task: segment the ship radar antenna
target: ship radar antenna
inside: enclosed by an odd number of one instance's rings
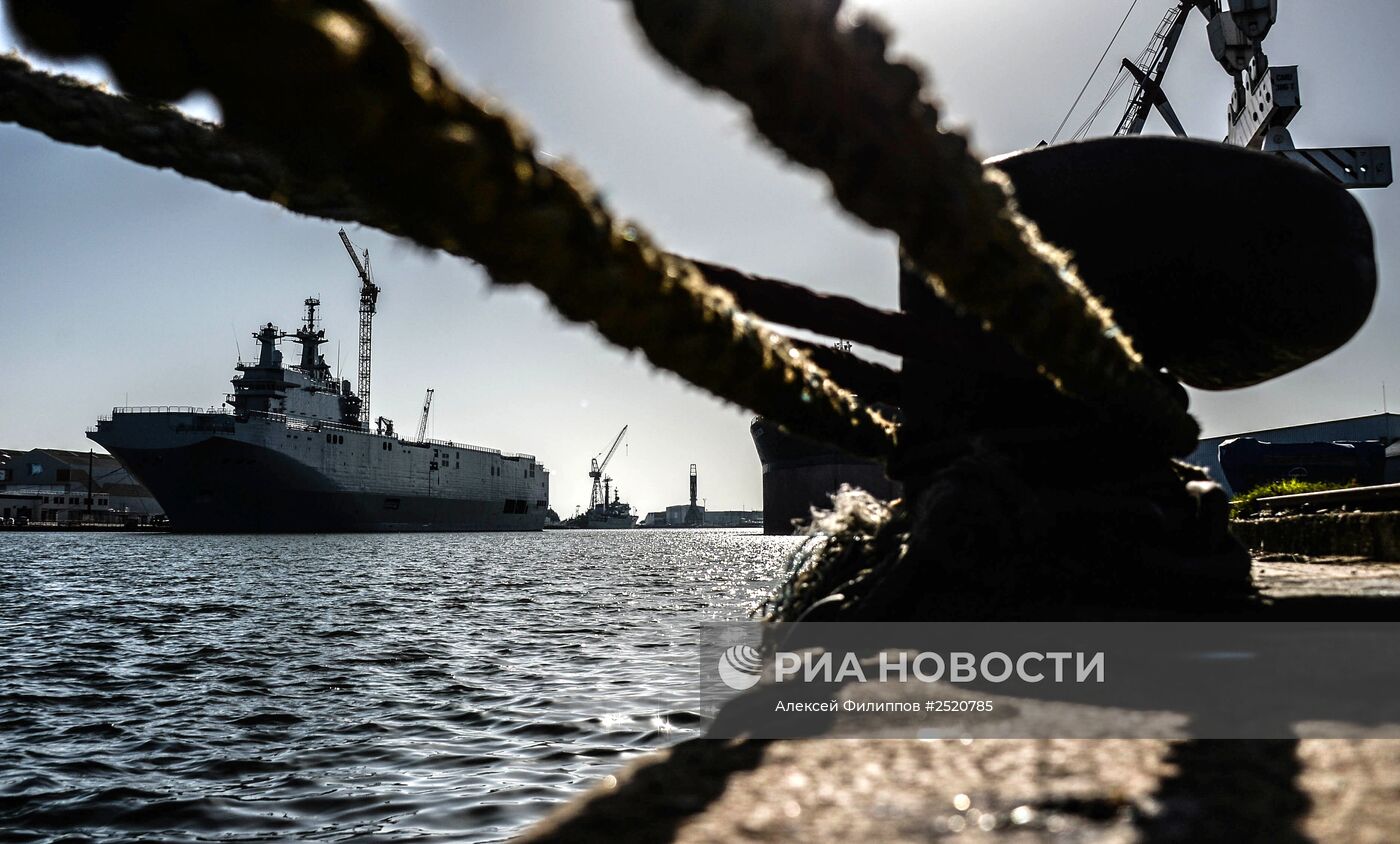
[[[343,228],[339,235],[361,279],[359,353],[358,380],[357,390],[360,401],[360,426],[367,431],[371,414],[371,351],[372,321],[377,308],[377,298],[381,289],[373,282],[368,249],[362,250],[363,261]]]

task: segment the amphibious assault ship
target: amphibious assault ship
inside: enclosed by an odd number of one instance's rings
[[[239,363],[225,407],[122,407],[103,418],[87,435],[117,458],[159,500],[176,531],[195,532],[482,531],[530,531],[542,529],[548,507],[548,471],[532,456],[425,438],[427,404],[417,437],[411,440],[396,436],[391,421],[379,416],[373,431],[368,422],[369,321],[378,292],[367,269],[341,232],[364,283],[361,300],[361,395],[355,395],[348,380],[336,380],[318,349],[327,339],[318,325],[318,299],[305,299],[305,324],[289,335],[270,322],[254,334],[259,350],[256,361]],[[301,346],[299,362],[287,366],[277,345],[288,337]]]

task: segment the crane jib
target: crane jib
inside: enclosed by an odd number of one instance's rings
[[[628,430],[628,426],[624,425],[612,444],[606,455],[600,463],[595,456],[592,462],[589,475],[593,482],[590,497],[590,510],[597,506],[600,502],[606,504],[606,493],[604,487],[604,472]]]
[[[1087,134],[1099,113],[1127,78],[1133,80],[1133,89],[1114,136],[1141,135],[1154,107],[1178,137],[1187,136],[1161,86],[1191,9],[1199,10],[1205,19],[1213,57],[1234,80],[1234,91],[1229,105],[1226,143],[1279,156],[1314,170],[1349,189],[1387,187],[1393,182],[1390,147],[1296,148],[1288,128],[1301,107],[1297,66],[1273,66],[1261,46],[1277,18],[1277,0],[1242,0],[1225,5],[1219,0],[1175,0],[1137,60],[1123,59],[1121,72],[1102,102],[1073,136],[1076,141]]]

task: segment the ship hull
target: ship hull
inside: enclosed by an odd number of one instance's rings
[[[762,465],[764,530],[765,534],[788,535],[811,520],[812,509],[830,509],[832,495],[843,485],[864,489],[879,498],[889,500],[900,496],[900,485],[887,478],[880,463],[854,457],[821,444],[788,434],[767,419],[756,418],[751,426],[751,433]]]
[[[501,501],[473,500],[422,495],[352,492],[335,489],[316,473],[274,452],[241,443],[216,439],[195,445],[168,449],[109,449],[148,488],[163,507],[175,531],[199,533],[276,532],[534,531],[543,529],[544,515],[504,513]]]
[[[125,436],[108,428],[88,434],[111,453],[153,494],[169,518],[172,530],[186,533],[539,531],[543,528],[547,506],[527,506],[513,486],[500,497],[458,495],[434,483],[435,474],[425,472],[414,484],[353,489],[291,453],[231,435],[202,433],[181,437],[186,441],[168,445],[154,443],[152,436]]]
[[[619,517],[613,516],[605,517],[590,515],[587,520],[585,527],[589,529],[631,529],[636,527],[637,517]]]

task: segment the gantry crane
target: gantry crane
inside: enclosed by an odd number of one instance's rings
[[[429,417],[430,408],[434,394],[434,388],[427,388],[425,399],[423,406],[417,433],[416,442],[422,443],[426,441],[425,439]]]
[[[604,473],[608,464],[614,455],[629,427],[624,425],[612,444],[606,455],[600,463],[597,457],[593,458],[589,475],[592,480],[592,486],[589,509],[593,511],[600,503],[607,504],[609,491],[607,487],[612,479],[605,477]]]
[[[368,250],[363,250],[363,261],[343,228],[340,228],[339,235],[361,278],[359,351],[357,395],[360,401],[360,424],[363,429],[368,429],[371,416],[371,348],[372,322],[380,289],[373,281]]]
[[[1142,133],[1151,109],[1155,107],[1176,135],[1183,138],[1187,134],[1166,98],[1161,84],[1191,9],[1198,9],[1206,20],[1212,56],[1234,80],[1234,92],[1229,105],[1227,143],[1278,155],[1319,171],[1347,189],[1388,187],[1392,180],[1390,147],[1340,147],[1317,149],[1296,149],[1287,127],[1301,107],[1298,66],[1272,66],[1261,45],[1277,19],[1277,0],[1177,0],[1166,14],[1137,62],[1124,58],[1122,68],[1134,81],[1134,89],[1114,135],[1136,135]]]

